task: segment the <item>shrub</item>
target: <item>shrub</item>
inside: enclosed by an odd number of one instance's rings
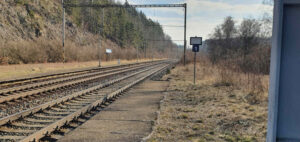
[[[28,0],[14,0],[15,4],[19,5],[23,5],[28,4]]]
[[[0,45],[0,64],[19,64],[21,63],[26,64],[30,63],[63,62],[63,49],[61,45],[61,40],[48,40],[43,38],[39,38],[32,41],[20,41],[16,42],[12,41],[5,44]],[[93,42],[92,40],[88,41],[93,43],[79,45],[72,41],[67,40],[65,43],[65,54],[67,62],[80,61],[90,61],[99,59],[99,50],[97,41]],[[127,59],[128,60],[136,59],[136,49],[131,47],[121,49],[115,44],[109,41],[105,41],[101,49],[101,60]],[[108,56],[105,54],[105,50],[107,47],[113,50],[112,55]]]

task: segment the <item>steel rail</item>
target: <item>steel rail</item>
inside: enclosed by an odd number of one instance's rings
[[[86,77],[90,77],[96,75],[103,74],[115,71],[117,71],[129,68],[131,68],[126,66],[124,67],[116,68],[109,70],[102,71],[89,73],[83,74],[77,76],[73,76],[59,79],[55,79],[53,80],[47,81],[36,83],[29,84],[16,87],[13,87],[5,89],[0,90],[0,95],[3,94],[11,92],[20,91],[33,88],[42,87],[46,86],[47,85],[51,85],[64,82],[69,81]],[[134,65],[134,67],[144,66],[139,64],[138,65]]]
[[[16,114],[5,117],[0,119],[0,125],[4,125],[5,124],[26,116],[37,112],[39,111],[55,105],[66,101],[84,94],[92,91],[98,89],[105,87],[106,87],[112,84],[128,78],[132,76],[142,72],[146,70],[144,70],[116,79],[113,80],[106,83],[103,83],[85,90],[78,92],[75,93],[71,95],[66,96],[60,99],[49,102],[35,107],[31,109],[20,112]]]
[[[140,82],[144,80],[148,77],[160,70],[162,69],[158,69],[143,77],[111,93],[104,97],[97,100],[91,104],[87,106],[86,106],[62,119],[40,130],[29,136],[28,136],[20,141],[21,142],[36,141],[44,137],[45,135],[50,133],[63,126],[81,115],[90,111],[94,108],[113,98],[114,98],[133,86]],[[163,68],[165,68],[164,66]]]
[[[46,78],[51,77],[62,75],[64,75],[76,73],[91,71],[98,70],[102,70],[116,68],[126,66],[136,65],[139,64],[152,63],[152,61],[145,61],[147,62],[132,63],[120,65],[116,65],[104,67],[94,67],[82,69],[74,70],[75,71],[70,71],[55,73],[46,74],[40,75],[29,77],[13,79],[6,80],[2,80],[0,81],[0,85],[11,83],[14,83],[28,81],[32,81],[38,79]],[[155,62],[164,61],[162,60],[156,60],[158,61],[153,61]]]
[[[0,85],[0,89],[5,90],[11,88],[16,88],[22,86],[26,86],[26,85],[42,83],[43,82],[52,80],[64,78],[68,77],[77,76],[89,73],[97,72],[101,71],[105,71],[114,69],[118,68],[129,67],[139,65],[141,64],[129,64],[131,65],[118,66],[106,67],[108,68],[94,69],[90,70],[86,69],[84,71],[74,72],[66,72],[66,74],[55,75],[47,77],[43,77],[35,79],[33,79],[22,81],[18,81],[14,82]],[[146,63],[144,64],[148,64],[150,63]]]
[[[70,7],[84,7],[101,8],[111,7],[124,8],[145,8],[162,7],[184,7],[187,5],[185,4],[149,4],[133,5],[129,5],[113,4],[77,4],[63,3],[63,7],[65,8]]]
[[[59,128],[82,114],[87,112],[91,110],[95,107],[115,97],[126,90],[127,89],[140,82],[146,78],[160,71],[170,65],[163,65],[165,66],[158,68],[160,69],[156,69],[147,75],[142,77],[139,79],[105,96],[88,105],[81,108],[75,112],[66,116],[34,133],[21,140],[22,141],[36,141],[45,136],[45,134],[48,134]],[[83,95],[110,85],[120,81],[150,70],[156,68],[161,65],[153,65],[153,66],[143,70],[111,81],[88,89],[60,99],[39,106],[26,111],[21,112],[17,114],[13,115],[0,119],[0,125],[4,125],[8,123],[10,123],[21,118],[25,118],[27,116],[35,113],[40,112],[46,109],[57,105]]]
[[[105,74],[91,77],[78,80],[72,81],[74,82],[69,82],[62,84],[60,84],[52,86],[46,88],[42,88],[35,90],[30,91],[17,94],[7,95],[9,96],[4,96],[0,97],[0,103],[2,103],[14,100],[21,98],[38,94],[47,92],[48,91],[55,90],[61,88],[70,86],[84,83],[90,81],[106,77],[108,77],[119,74],[135,70],[142,67],[138,67],[136,68],[132,68],[115,72]],[[161,63],[156,63],[159,64],[164,62],[159,62]]]

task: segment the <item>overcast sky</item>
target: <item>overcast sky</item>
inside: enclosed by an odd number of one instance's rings
[[[187,3],[187,40],[191,36],[201,36],[205,39],[207,39],[217,25],[221,24],[225,17],[232,16],[238,24],[244,18],[261,18],[264,13],[272,14],[272,6],[263,4],[262,0],[127,0],[131,4],[178,4]],[[146,15],[148,17],[158,22],[162,25],[169,25],[184,26],[184,8],[140,8]],[[172,40],[183,40],[183,27],[175,27],[163,26],[164,30],[167,34],[171,36]],[[183,41],[176,41],[177,44],[183,44]],[[124,3],[126,0],[116,0]]]

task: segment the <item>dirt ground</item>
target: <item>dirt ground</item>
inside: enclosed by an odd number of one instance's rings
[[[208,70],[207,68],[199,67],[197,68],[198,72],[196,85],[193,85],[192,81],[193,71],[193,66],[189,65],[186,67],[179,65],[168,75],[163,78],[170,81],[170,85],[168,89],[168,92],[161,104],[160,112],[153,132],[151,136],[148,140],[150,142],[155,142],[166,141],[170,142],[179,141],[183,141],[202,142],[209,141],[244,142],[265,142],[267,119],[267,91],[265,90],[262,94],[259,101],[253,101],[253,97],[257,98],[257,94],[242,87],[232,84],[220,82],[217,73],[214,69]]]
[[[58,141],[63,142],[121,142],[133,142],[140,141],[151,133],[153,125],[156,119],[159,108],[160,101],[163,100],[164,92],[167,88],[169,83],[166,81],[152,81],[148,80],[143,83],[131,89],[126,93],[119,98],[114,102],[94,116],[89,120]]]
[[[99,63],[97,62],[99,61],[92,61],[88,62],[83,62],[63,63],[52,63],[36,64],[32,64],[12,65],[4,65],[0,66],[0,80],[3,80],[11,78],[27,77],[31,75],[33,75],[45,73],[49,73],[57,71],[65,71],[69,70],[86,68],[91,67],[97,67]],[[118,61],[116,60],[112,60],[114,61],[102,62],[102,66],[118,65]],[[135,63],[137,61],[135,60],[121,60],[121,64]],[[150,61],[150,59],[143,59],[139,61]]]

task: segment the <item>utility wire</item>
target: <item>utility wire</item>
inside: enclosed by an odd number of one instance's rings
[[[185,27],[181,25],[144,25],[150,27],[155,26],[153,27],[157,26],[168,27]]]
[[[149,39],[145,39],[148,41],[185,41],[183,40],[161,40]]]

